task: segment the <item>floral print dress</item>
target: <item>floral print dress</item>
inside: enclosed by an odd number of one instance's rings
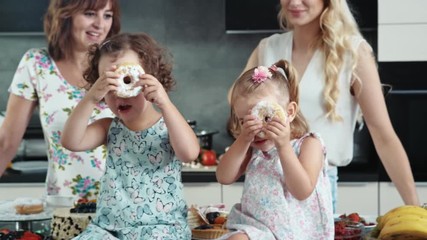
[[[306,199],[301,201],[292,196],[287,190],[283,179],[285,179],[281,164],[276,148],[274,148],[267,153],[254,149],[252,156],[246,170],[244,188],[241,203],[234,205],[228,217],[227,228],[234,229],[247,234],[251,240],[271,240],[275,239],[284,240],[321,240],[334,239],[334,221],[332,209],[332,203],[329,182],[327,174],[327,162],[325,157],[324,167],[319,175],[316,186],[312,194]],[[299,154],[301,145],[304,139],[311,136],[321,139],[315,133],[309,133],[298,139],[292,141],[292,145],[294,150],[297,155]]]
[[[141,131],[131,131],[116,117],[110,127],[108,137],[108,154],[106,172],[102,179],[101,190],[97,203],[96,216],[91,224],[74,240],[95,239],[107,239],[170,240],[191,240],[191,233],[187,223],[187,207],[183,197],[183,186],[181,182],[181,174],[182,164],[176,157],[170,143],[166,124],[162,118],[151,127]]]
[[[99,147],[92,151],[76,152],[72,152],[62,147],[60,143],[61,132],[66,121],[71,112],[77,104],[83,97],[85,93],[83,89],[70,85],[62,76],[53,59],[49,56],[48,51],[44,48],[39,49],[31,49],[26,52],[20,62],[9,89],[10,93],[24,98],[28,100],[37,102],[39,114],[45,140],[47,144],[48,168],[46,181],[47,195],[74,195],[80,197],[95,198],[99,191],[99,180],[104,172],[105,167],[106,147]],[[100,118],[114,116],[104,103],[100,103],[96,107],[90,120],[91,122]]]

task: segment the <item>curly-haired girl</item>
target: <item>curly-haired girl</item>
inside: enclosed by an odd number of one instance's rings
[[[196,159],[199,152],[199,143],[193,131],[168,97],[167,92],[174,84],[171,72],[172,68],[166,51],[162,48],[148,35],[141,33],[137,34],[119,34],[92,48],[90,52],[90,65],[85,74],[86,80],[92,85],[86,95],[73,111],[66,123],[61,140],[64,146],[74,151],[84,151],[103,144],[107,146],[108,152],[105,175],[101,178],[101,188],[97,203],[96,218],[77,239],[190,239],[191,235],[186,219],[187,209],[183,196],[181,178],[181,162],[188,162]],[[135,88],[142,87],[142,92],[133,97],[123,98],[116,95],[119,85],[119,74],[115,72],[117,66],[126,63],[139,64],[146,72],[136,77],[140,79],[133,84]],[[103,98],[116,117],[114,118],[104,118],[87,125],[94,106]]]

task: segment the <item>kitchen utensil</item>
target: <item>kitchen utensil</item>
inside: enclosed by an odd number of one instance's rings
[[[70,195],[70,196],[51,195],[49,195],[46,197],[46,201],[47,205],[53,208],[66,207],[73,207],[75,202],[76,201],[78,197]]]
[[[16,170],[27,173],[30,172],[46,172],[48,167],[48,161],[15,161],[17,162],[13,162],[12,167],[13,170]]]
[[[8,200],[6,201],[0,201],[0,222],[11,222],[15,223],[16,230],[31,230],[33,222],[50,220],[53,215],[53,208],[45,207],[43,212],[35,214],[23,215],[17,214],[15,208],[15,204],[13,200]]]
[[[208,149],[208,150],[212,149],[213,145],[213,135],[218,133],[220,132],[216,130],[202,129],[198,128],[197,126],[197,122],[194,120],[187,120],[187,122],[193,130],[198,138],[199,140],[200,145],[202,149]]]

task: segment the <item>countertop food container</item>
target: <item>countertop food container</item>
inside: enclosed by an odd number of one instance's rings
[[[334,240],[362,240],[364,235],[364,225],[361,223],[354,223],[346,222],[346,225],[343,233],[341,234],[336,234],[336,237],[335,235]]]
[[[53,195],[49,195],[47,196],[46,197],[46,201],[47,205],[53,208],[72,207],[73,207],[75,202],[77,199],[77,197],[75,196],[71,196]]]
[[[200,147],[203,149],[208,149],[208,150],[212,149],[213,145],[213,135],[218,133],[220,132],[216,130],[202,129],[197,127],[197,122],[194,120],[187,120],[187,122],[193,130],[198,138],[199,139]]]

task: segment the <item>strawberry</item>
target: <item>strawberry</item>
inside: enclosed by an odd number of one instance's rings
[[[336,221],[335,224],[335,234],[336,236],[340,236],[344,235],[345,231],[345,226],[346,228],[345,222],[341,221]]]
[[[359,215],[357,214],[359,213],[352,213],[348,215],[347,218],[352,221],[355,222],[360,222],[361,219]]]

